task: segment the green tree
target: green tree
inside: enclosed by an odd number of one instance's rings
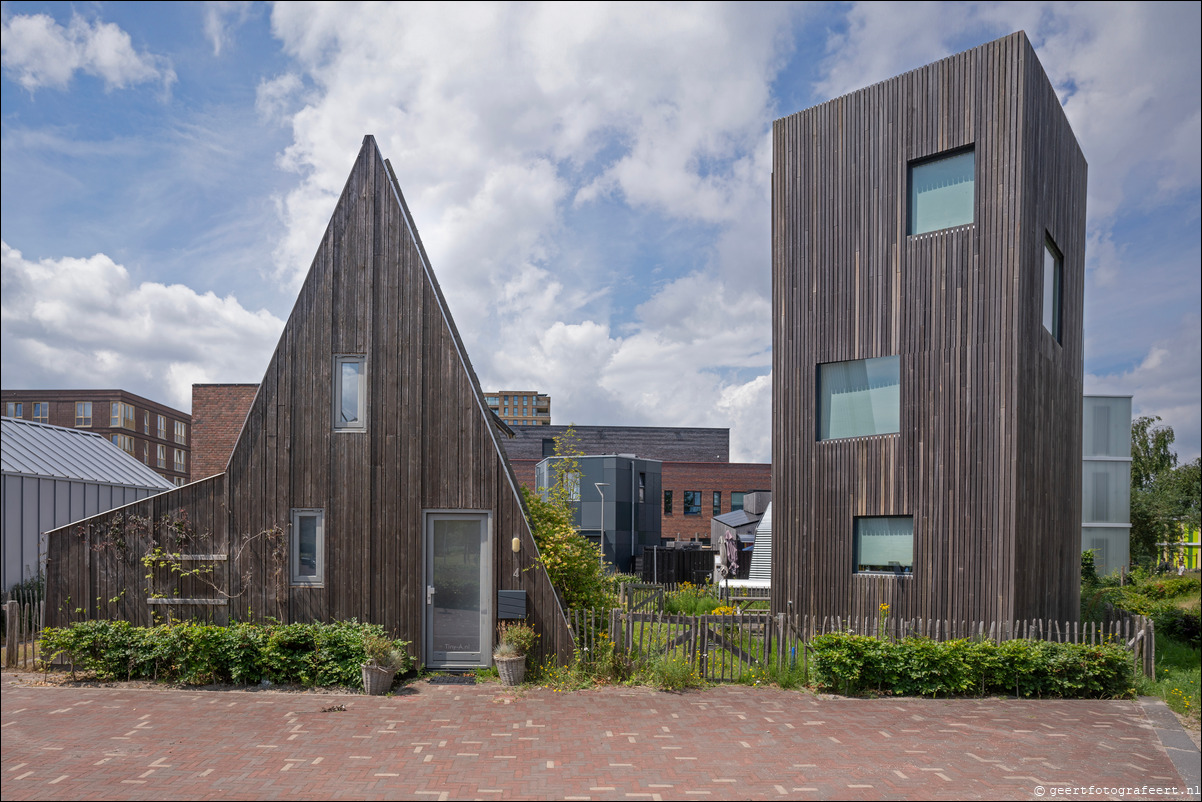
[[[1134,563],[1153,564],[1159,559],[1160,548],[1155,544],[1179,540],[1182,527],[1197,527],[1199,523],[1199,510],[1202,499],[1202,462],[1198,459],[1178,467],[1176,454],[1172,447],[1175,437],[1172,427],[1160,424],[1160,418],[1144,416],[1136,419],[1132,425],[1131,524],[1131,556]]]
[[[578,532],[575,526],[575,505],[578,500],[581,471],[578,458],[583,456],[575,430],[571,426],[556,439],[555,458],[551,466],[552,485],[538,494],[522,488],[529,524],[539,550],[539,559],[567,608],[600,608],[610,606],[610,583],[602,564],[599,547]]]

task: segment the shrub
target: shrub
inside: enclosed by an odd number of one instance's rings
[[[146,628],[119,621],[86,621],[62,628],[47,628],[42,635],[41,652],[45,665],[64,654],[74,670],[93,671],[99,679],[159,679],[189,684],[230,683],[247,684],[267,679],[276,682],[323,686],[361,687],[360,666],[368,660],[368,642],[386,643],[397,653],[398,670],[407,670],[410,661],[405,649],[407,642],[388,640],[382,626],[351,621],[328,624],[267,624],[238,623],[226,627],[188,622]]]
[[[1132,670],[1129,654],[1117,645],[1088,645],[1019,640],[1002,642],[958,640],[938,642],[923,638],[908,638],[893,642],[860,635],[835,633],[817,637],[810,642],[810,661],[819,687],[854,695],[872,691],[911,695],[947,696],[969,693],[1013,693],[1020,696],[1107,698],[1129,696]]]

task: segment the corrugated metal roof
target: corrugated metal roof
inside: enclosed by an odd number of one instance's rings
[[[0,466],[5,473],[52,477],[159,490],[172,489],[173,484],[99,434],[81,430],[54,426],[4,416],[0,421]]]

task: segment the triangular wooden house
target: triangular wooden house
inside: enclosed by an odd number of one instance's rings
[[[490,664],[498,617],[523,614],[539,632],[542,655],[571,656],[572,639],[562,607],[541,567],[502,440],[504,426],[489,410],[395,177],[371,136],[366,136],[224,473],[49,534],[48,623],[62,623],[74,616],[117,618],[148,624],[159,613],[224,620],[331,621],[353,619],[386,625],[394,637],[412,641],[415,656],[429,667],[465,668]],[[193,577],[160,568],[149,582],[140,558],[151,541],[180,556],[173,565],[204,569]]]

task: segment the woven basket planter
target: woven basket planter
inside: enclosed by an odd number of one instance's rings
[[[516,657],[493,657],[503,685],[512,686],[520,685],[524,679],[526,656],[518,656]]]
[[[362,665],[362,677],[365,693],[369,695],[383,695],[389,691],[395,678],[396,671],[395,669],[366,665]]]

